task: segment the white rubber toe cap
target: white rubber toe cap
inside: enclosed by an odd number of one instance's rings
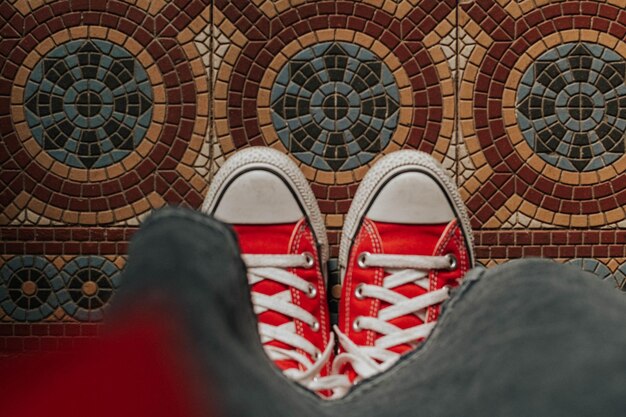
[[[391,223],[414,224],[435,224],[448,223],[456,217],[442,187],[429,175],[419,172],[405,172],[394,177],[384,185],[367,212],[365,216],[374,221]]]
[[[214,211],[214,216],[221,221],[232,224],[279,224],[297,222],[305,215],[300,208],[294,195],[280,177],[269,171],[256,169],[240,174],[227,186]]]

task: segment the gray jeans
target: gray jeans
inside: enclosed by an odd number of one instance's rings
[[[177,341],[192,357],[196,373],[204,379],[210,392],[207,406],[225,416],[518,416],[626,416],[626,297],[587,273],[549,261],[536,259],[513,261],[493,269],[473,269],[445,306],[437,326],[428,340],[386,372],[358,384],[344,399],[328,402],[286,379],[266,357],[258,336],[245,273],[235,235],[228,226],[199,213],[181,209],[162,209],[147,220],[132,242],[122,290],[116,298],[118,319],[139,302],[176,313],[185,338]]]

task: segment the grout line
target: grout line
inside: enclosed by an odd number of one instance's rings
[[[213,177],[214,151],[214,104],[213,100],[214,80],[214,0],[210,0],[209,17],[209,27],[210,31],[209,42],[209,77],[208,100],[208,108],[209,112],[208,121],[208,136],[209,154],[208,179],[209,185],[212,181]]]
[[[457,0],[455,10],[455,58],[454,56],[455,68],[453,74],[452,73],[454,86],[453,88],[454,98],[453,120],[455,133],[453,139],[455,148],[454,155],[455,162],[454,163],[454,169],[455,179],[457,187],[461,185],[459,174],[460,171],[459,166],[460,163],[459,158],[459,139],[460,131],[459,108],[459,31],[459,9],[461,0]]]

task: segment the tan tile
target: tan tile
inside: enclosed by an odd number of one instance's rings
[[[214,91],[213,93],[215,98],[226,98],[227,96],[228,87],[226,83],[220,82],[216,82],[215,85]]]
[[[538,221],[545,224],[555,224],[559,225],[556,222],[555,213],[551,211],[543,209],[544,208],[539,208],[535,217],[536,220],[532,220],[534,221]],[[568,217],[567,222],[569,222],[569,218]],[[563,225],[565,224],[560,224]]]
[[[68,166],[53,159],[43,152],[38,158],[38,162],[44,167],[49,167],[50,171],[63,178],[71,177],[80,181],[85,179],[84,170],[80,170],[81,172],[74,178],[75,169],[71,168]]]
[[[107,179],[107,177],[105,169],[99,168],[101,169],[91,169],[87,171],[88,173],[88,177],[90,182],[96,182],[103,181]]]
[[[144,52],[144,47],[137,42],[133,38],[127,37],[125,42],[123,46],[133,55],[135,56],[139,55],[143,50]]]
[[[21,103],[24,96],[24,88],[20,87],[21,86],[14,85],[11,91],[12,101],[15,103]],[[15,109],[17,110],[12,113],[17,114],[18,118],[21,113],[23,116],[23,110],[21,109]],[[14,119],[15,121],[19,121],[24,120],[23,117],[20,119]]]
[[[357,33],[355,37],[355,43],[369,49],[373,45],[374,41],[371,37],[365,34],[361,33]]]
[[[88,29],[88,36],[92,38],[103,39],[107,39],[108,31],[108,29],[103,27],[97,26],[89,26]]]
[[[193,188],[198,192],[202,194],[204,194],[208,186],[208,184],[204,178],[203,179],[200,175],[196,175],[191,179],[190,183]]]
[[[349,30],[336,30],[336,32],[334,36],[334,40],[338,41],[353,42],[354,40],[355,33],[353,31]]]
[[[441,139],[436,142],[434,150],[438,152],[441,155],[446,155],[449,148],[450,142],[449,140],[441,140]]]
[[[403,142],[397,143],[399,142],[391,141],[387,146],[384,151],[385,155],[386,154],[400,150],[402,148]]]
[[[47,205],[44,210],[44,216],[56,220],[61,220],[63,211],[60,209],[51,205]],[[92,224],[94,223],[90,223],[88,224]]]
[[[405,142],[407,137],[410,130],[407,126],[403,125],[398,125],[392,137],[392,142],[399,143],[403,143]]]
[[[24,147],[29,154],[33,156],[38,156],[41,151],[41,146],[31,137],[25,136],[29,138],[24,141],[23,140]],[[19,132],[18,130],[18,135],[19,137],[23,137],[24,132]],[[30,130],[27,132],[30,133]],[[18,127],[17,125],[16,128]]]
[[[314,169],[306,165],[300,165],[300,169],[308,180],[310,181],[314,181],[316,177],[317,171]]]
[[[488,221],[484,223],[482,227],[486,229],[500,229],[502,226],[502,222],[496,217],[491,217]]]
[[[604,213],[595,213],[588,216],[589,227],[596,227],[601,226],[607,223],[606,218]]]
[[[615,169],[616,173],[625,173],[626,171],[626,155],[624,155],[615,162],[612,165],[613,169]]]
[[[257,102],[259,107],[269,107],[270,101],[270,90],[266,89],[260,89],[257,96]]]
[[[555,213],[553,223],[562,226],[570,227],[571,225],[571,216],[563,213]]]
[[[524,200],[519,207],[519,211],[529,217],[534,218],[537,214],[537,207],[527,201]]]
[[[366,166],[362,166],[352,171],[355,180],[357,181],[361,181],[368,171],[369,169],[370,168]],[[372,163],[372,164],[379,159],[380,159],[380,156],[377,156]]]
[[[508,3],[505,8],[505,9],[509,15],[515,19],[517,19],[523,15],[523,11],[521,9],[520,5],[514,2],[508,2]]]
[[[222,119],[226,118],[228,113],[227,108],[227,103],[223,101],[218,101],[214,103],[213,111],[214,113],[214,117],[217,119]]]
[[[623,171],[615,171],[615,165],[610,165],[606,167],[594,172],[598,176],[588,176],[590,177],[587,182],[587,173],[582,173],[583,177],[581,183],[586,184],[593,184],[596,182],[602,182],[614,179],[616,177],[623,175]]]
[[[474,37],[475,40],[478,46],[479,44],[482,48],[487,49],[490,47],[493,42],[493,40],[489,35],[484,32],[481,31],[478,35]]]
[[[412,9],[413,11],[413,6],[407,2],[405,1],[398,4],[396,11],[396,16],[401,19],[402,18],[408,14]]]
[[[2,225],[6,225],[11,223],[11,218],[9,218],[6,214],[0,213],[0,224]],[[0,319],[2,316],[3,311],[0,311]]]
[[[182,177],[188,182],[196,175],[194,170],[190,166],[193,162],[193,154],[189,153],[184,157],[187,159],[177,166],[176,171],[181,174]]]
[[[17,73],[16,77],[14,79],[13,84],[13,88],[17,87],[21,87],[25,86],[29,76],[29,74],[27,71],[20,69]],[[23,91],[22,89],[22,94],[15,98],[19,97],[21,102],[21,97],[23,97]],[[12,93],[12,97],[16,95]]]
[[[150,207],[154,208],[158,208],[164,206],[166,203],[162,196],[155,192],[151,192],[147,197],[147,203],[148,201]]]
[[[349,184],[354,182],[354,179],[351,171],[346,171],[342,172],[337,172],[335,175],[335,184]]]
[[[209,98],[208,94],[198,94],[197,97],[197,112],[199,115],[208,116],[209,114]]]
[[[113,214],[115,219],[115,221],[123,221],[131,218],[135,216],[135,214],[130,206],[125,206],[123,207],[117,208],[113,210]]]
[[[39,52],[35,50],[30,53],[27,56],[24,60],[22,64],[22,66],[26,68],[33,69],[37,64],[40,60],[42,56]],[[20,71],[22,70],[21,68]]]
[[[615,50],[616,53],[623,57],[626,57],[626,43],[622,42],[619,42],[616,47]]]
[[[563,171],[553,166],[545,163],[541,171],[543,175],[554,180],[558,182],[559,181],[561,180],[561,175]],[[535,158],[537,158],[536,155]]]
[[[588,216],[586,215],[571,215],[570,227],[583,228],[589,227]]]
[[[9,204],[9,205],[5,207],[0,218],[0,224],[7,225],[5,224],[10,224],[13,219],[17,218],[20,212],[20,210],[13,204]]]
[[[323,184],[335,184],[335,177],[333,173],[332,172],[320,171],[318,170],[315,177],[315,180]]]
[[[111,30],[108,34],[107,39],[117,44],[122,45],[126,42],[127,38],[127,36],[116,30]]]
[[[607,223],[615,223],[623,221],[626,217],[625,213],[623,208],[616,208],[606,212],[605,212]]]
[[[143,141],[140,143],[139,148],[144,144],[154,143],[158,142],[158,138],[159,138],[163,125],[158,122],[153,120],[153,122],[150,126]]]
[[[274,128],[273,125],[269,124],[271,125],[266,125],[261,127],[261,130],[263,137],[268,144],[272,144],[278,141],[279,141],[278,137]]]
[[[222,136],[227,135],[229,134],[229,130],[228,123],[225,119],[216,119],[214,123],[215,125],[215,130],[217,135],[221,137]]]
[[[499,221],[501,224],[506,222],[511,216],[512,212],[507,209],[506,207],[501,207],[494,215]]]
[[[567,171],[563,171],[561,177],[560,181],[566,184],[575,185],[579,185],[581,179],[579,174]]]
[[[265,1],[260,7],[260,9],[266,16],[271,17],[275,16],[277,12],[275,6],[269,1]],[[276,4],[277,4],[281,3],[285,5],[286,1],[277,1]]]
[[[385,12],[391,15],[393,15],[397,13],[398,5],[392,1],[382,2],[379,1],[378,3],[382,3],[382,7],[377,5],[376,7],[378,8],[382,8]],[[377,2],[371,1],[375,4]]]
[[[196,118],[196,122],[194,125],[194,137],[192,137],[192,141],[196,138],[200,139],[201,138],[205,138],[203,137],[207,134],[209,122],[207,117],[205,116],[199,116]]]
[[[122,164],[118,163],[105,168],[107,177],[110,178],[115,178],[125,173],[126,171],[122,165]]]
[[[475,176],[481,183],[483,183],[491,176],[492,172],[490,168],[486,167],[483,168],[476,171]]]
[[[152,150],[153,146],[152,142],[143,140],[139,145],[135,150],[135,151],[130,154],[123,160],[125,166],[129,167],[137,165],[140,161],[141,158],[147,157]]]
[[[296,54],[300,51],[302,47],[307,47],[316,43],[324,41],[332,41],[334,36],[334,30],[330,29],[319,31],[320,38],[317,33],[308,33],[299,37],[297,40],[299,42],[293,42],[288,45],[283,51],[284,55],[290,58]]]
[[[505,204],[506,207],[512,212],[513,212],[517,211],[523,202],[523,199],[519,196],[515,194],[507,200]]]
[[[442,95],[451,99],[452,100],[454,99],[453,94],[454,96],[454,84],[451,79],[452,78],[446,78],[442,75],[440,78],[440,86]],[[449,72],[447,76],[450,76]]]
[[[89,35],[87,26],[77,26],[69,28],[70,36],[73,39],[78,39],[87,38]]]
[[[98,212],[96,216],[96,220],[97,224],[103,224],[101,225],[112,223],[114,222],[114,218],[113,213],[112,211],[105,211],[101,212]]]
[[[133,203],[132,202],[132,206],[136,215],[139,215],[148,211],[152,208],[152,206],[146,197]]]
[[[516,149],[517,150],[519,149],[520,156],[528,158],[526,162],[531,168],[537,172],[542,172],[544,168],[547,164],[540,158],[527,146],[525,142],[521,142],[517,144]]]
[[[226,64],[232,67],[236,62],[239,56],[240,52],[237,48],[229,47],[222,61],[222,65]]]
[[[384,45],[380,42],[376,40],[375,39],[372,45],[368,48],[380,58],[384,60],[390,53],[389,49]],[[393,64],[397,63],[392,60],[391,60],[389,64],[391,64],[390,71],[394,71],[398,68]]]
[[[144,158],[148,155],[142,155],[139,153],[139,149],[136,150],[136,151],[130,154],[122,160],[121,160],[120,164],[124,167],[125,171],[129,171],[140,162],[141,162],[142,158]]]
[[[29,209],[37,213],[42,213],[46,210],[46,205],[41,201],[40,200],[33,197],[31,197],[27,202],[25,206],[27,205]]]
[[[563,39],[559,36],[549,36],[543,38],[544,46],[546,49],[550,49],[557,46],[562,44],[563,43]]]

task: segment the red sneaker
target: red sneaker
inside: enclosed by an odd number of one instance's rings
[[[441,303],[449,297],[449,288],[456,286],[473,264],[472,235],[466,210],[454,184],[435,160],[427,154],[416,151],[402,150],[384,157],[368,172],[358,189],[344,224],[339,257],[343,286],[339,315],[339,329],[335,329],[339,338],[342,353],[334,360],[333,373],[348,375],[354,383],[388,369],[403,354],[412,350],[429,335],[437,320]]]
[[[268,356],[283,372],[287,377],[315,391],[327,389],[333,377],[319,378],[329,374],[335,339],[331,336],[327,301],[325,268],[328,257],[328,247],[325,226],[315,198],[305,178],[298,168],[286,155],[269,148],[256,147],[240,151],[226,161],[213,180],[203,206],[203,211],[233,226],[238,236],[243,259],[247,267],[252,301],[257,318],[261,341]]]

